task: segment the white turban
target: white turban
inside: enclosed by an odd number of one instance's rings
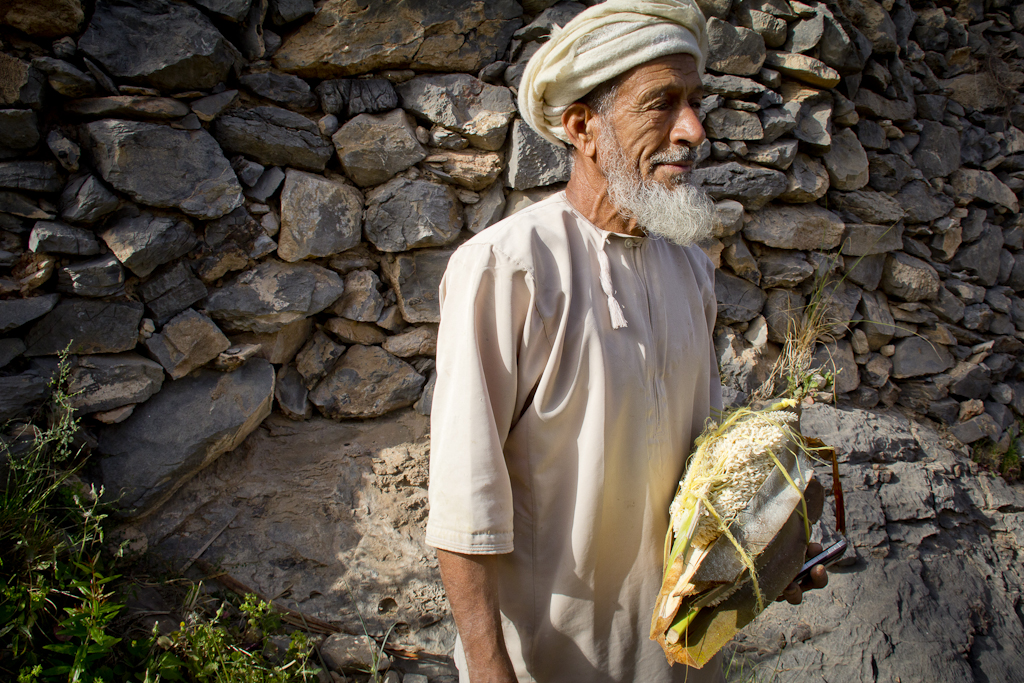
[[[552,143],[570,142],[560,121],[563,111],[597,86],[651,60],[671,54],[688,54],[694,57],[702,75],[709,49],[704,16],[693,0],[609,0],[582,12],[560,30],[553,30],[551,38],[531,58],[522,76],[518,96],[519,110],[526,122]]]

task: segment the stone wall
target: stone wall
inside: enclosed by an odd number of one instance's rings
[[[430,414],[439,279],[454,247],[499,219],[561,188],[570,171],[567,153],[544,142],[516,114],[515,89],[527,59],[551,32],[585,7],[577,2],[494,0],[325,0],[13,0],[0,9],[0,398],[0,420],[23,419],[45,396],[57,352],[71,348],[76,405],[100,454],[98,475],[129,514],[150,519],[196,473],[239,445],[262,423],[276,434],[292,419],[292,434],[323,419],[345,421]],[[717,348],[729,400],[741,401],[767,378],[789,324],[823,296],[833,304],[834,342],[820,345],[817,361],[835,376],[817,397],[864,408],[901,406],[947,425],[962,442],[1005,452],[1024,413],[1024,224],[1018,203],[1024,186],[1024,6],[1003,0],[932,3],[885,0],[701,0],[712,44],[701,114],[709,137],[696,178],[719,203],[715,242],[706,249],[719,266]]]

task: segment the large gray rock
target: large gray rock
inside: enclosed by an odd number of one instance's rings
[[[965,270],[969,273],[976,276],[981,284],[991,286],[996,284],[998,277],[998,266],[1000,253],[1003,245],[1003,232],[996,226],[986,223],[983,228],[981,236],[973,243],[961,246],[948,264],[955,270]]]
[[[340,128],[332,137],[341,164],[347,176],[362,188],[386,182],[397,174],[424,159],[428,152],[416,138],[414,121],[401,109],[396,109],[386,114],[360,114]]]
[[[829,190],[830,179],[827,170],[820,161],[806,154],[798,153],[793,163],[786,173],[786,186],[784,192],[777,197],[782,201],[799,204],[813,202],[822,197]]]
[[[316,124],[300,114],[276,107],[265,106],[248,109],[234,109],[218,117],[214,124],[213,135],[225,151],[234,154],[244,154],[267,166],[290,166],[305,170],[322,172],[335,149],[329,141],[322,136]]]
[[[162,324],[194,303],[206,297],[207,293],[205,285],[195,276],[190,268],[185,262],[180,261],[174,265],[163,269],[139,285],[138,291],[158,324]]]
[[[568,181],[572,168],[570,153],[564,146],[557,146],[542,137],[521,119],[517,118],[513,124],[512,139],[507,168],[507,184],[515,190],[525,190],[541,186]]]
[[[277,253],[283,260],[291,262],[306,258],[327,256],[339,253],[358,245],[361,237],[362,197],[360,192],[348,185],[305,172],[288,169],[281,195],[281,222]]]
[[[380,280],[374,272],[369,270],[356,270],[346,274],[344,282],[345,291],[343,295],[331,308],[331,312],[350,320],[374,323],[379,319],[383,311],[385,303],[379,292]]]
[[[438,323],[440,319],[438,287],[454,249],[424,249],[393,255],[389,254],[386,260],[382,263],[384,276],[395,291],[402,316],[408,323]]]
[[[21,161],[0,163],[0,189],[7,189],[34,192],[44,192],[51,193],[59,191],[63,187],[55,162]]]
[[[860,377],[858,368],[850,342],[846,340],[835,342],[819,343],[815,350],[811,365],[811,369],[821,372],[831,373],[832,377],[831,389],[837,394],[844,394],[856,390],[860,385]]]
[[[59,300],[59,294],[45,294],[41,296],[19,299],[0,300],[0,333],[5,333],[40,317],[52,310]]]
[[[764,139],[764,132],[761,122],[755,113],[725,108],[718,108],[708,113],[703,123],[708,138],[715,139],[753,141],[758,141]]]
[[[708,21],[707,27],[710,50],[707,63],[709,69],[733,75],[748,76],[756,75],[764,63],[766,55],[764,38],[751,29],[733,26],[713,16]]]
[[[752,220],[744,226],[744,235],[748,239],[782,249],[829,250],[839,245],[842,238],[845,226],[836,214],[816,205],[809,204],[801,206],[769,206],[754,214]]]
[[[136,215],[126,214],[99,235],[122,264],[140,277],[147,276],[160,265],[185,255],[199,243],[188,221],[174,215],[159,215],[143,212]]]
[[[62,301],[32,327],[25,338],[27,356],[55,355],[67,348],[70,354],[118,353],[135,348],[144,305],[130,301],[101,301],[76,299]]]
[[[759,285],[766,290],[775,287],[793,287],[809,278],[814,272],[814,267],[809,263],[802,253],[785,250],[763,249],[757,262],[761,277]]]
[[[298,111],[311,111],[316,109],[317,101],[307,83],[293,75],[270,72],[260,72],[243,75],[239,78],[239,82],[250,91],[259,96]]]
[[[502,153],[485,151],[472,148],[458,150],[432,149],[422,166],[444,181],[475,191],[483,190],[493,185],[505,166]]]
[[[70,402],[71,406],[82,413],[103,412],[126,405],[141,403],[147,400],[160,390],[164,381],[164,371],[158,363],[133,353],[81,356],[74,362],[70,372],[68,391],[71,395]]]
[[[458,71],[474,73],[502,56],[514,32],[522,25],[520,5],[512,0],[451,0],[441,7],[429,0],[404,0],[398,3],[376,0],[361,4],[350,0],[329,0],[319,8],[316,21],[308,22],[290,35],[274,56],[274,64],[282,70],[305,77],[330,78],[393,68],[409,68],[436,71]]]
[[[760,288],[744,279],[733,276],[723,271],[717,271],[715,279],[715,292],[718,303],[718,318],[720,322],[727,324],[752,320],[761,312],[766,300],[766,295]]]
[[[799,145],[798,141],[788,139],[766,144],[752,145],[748,146],[748,151],[745,157],[747,161],[782,171],[788,170],[793,164],[798,153]]]
[[[307,420],[313,416],[313,406],[309,399],[309,390],[303,385],[301,376],[293,366],[285,365],[280,368],[277,374],[274,395],[280,412],[289,419],[298,421]]]
[[[854,131],[849,128],[844,128],[832,136],[831,148],[823,157],[824,164],[829,174],[831,188],[839,190],[858,190],[867,185],[869,178],[869,162],[867,156]]]
[[[786,190],[786,175],[781,172],[757,166],[741,164],[737,162],[728,162],[722,164],[708,165],[696,168],[691,174],[693,183],[705,191],[715,200],[730,199],[738,201],[750,212],[759,209]]]
[[[368,198],[364,227],[366,238],[381,251],[398,252],[421,247],[442,246],[451,242],[457,237],[463,225],[463,218],[460,204],[453,189],[449,186],[424,180],[409,180],[405,178],[396,178],[370,194]]]
[[[69,98],[78,98],[89,97],[96,94],[97,84],[95,79],[69,63],[62,60],[48,57],[36,57],[32,65],[47,75],[49,85],[58,93]]]
[[[482,193],[479,201],[474,204],[467,205],[464,210],[466,228],[474,234],[478,233],[502,219],[506,203],[505,196],[500,183],[496,183]]]
[[[933,121],[923,121],[920,136],[920,141],[914,150],[913,155],[914,162],[925,178],[946,177],[960,166],[961,158],[960,138],[956,130]]]
[[[797,330],[805,309],[807,302],[806,298],[798,293],[791,290],[781,289],[770,289],[767,294],[763,309],[764,320],[767,326],[768,340],[778,343],[782,343]]]
[[[823,62],[807,55],[796,53],[768,51],[764,62],[765,66],[814,86],[825,88],[832,88],[840,82],[840,73]]]
[[[463,135],[477,148],[494,151],[500,149],[504,142],[508,126],[516,111],[516,106],[510,91],[505,87],[490,85],[465,74],[450,74],[438,76],[418,76],[396,87],[403,107],[420,117]]]
[[[857,257],[878,254],[885,254],[902,248],[902,226],[898,224],[889,226],[855,223],[846,223],[842,244],[842,252],[844,256]]]
[[[81,228],[72,227],[63,223],[51,221],[37,221],[33,227],[29,237],[29,249],[34,252],[57,253],[75,255],[93,255],[100,252],[100,246],[95,234],[91,231]]]
[[[226,330],[265,333],[276,332],[286,325],[304,319],[325,309],[342,295],[344,286],[342,280],[336,273],[320,266],[307,263],[290,264],[269,260],[242,274],[231,283],[211,292],[205,306],[206,312]]]
[[[229,163],[212,137],[203,129],[191,131],[179,130],[156,124],[115,120],[104,120],[86,124],[83,128],[94,164],[104,180],[141,203],[163,208],[177,208],[190,215],[207,220],[219,217],[240,206],[243,200],[240,185]]]
[[[912,119],[916,111],[916,105],[914,101],[888,99],[868,89],[860,88],[854,100],[858,114],[867,115],[881,119],[887,119],[897,122],[904,122]]]
[[[192,309],[188,309],[166,322],[160,333],[155,334],[145,341],[145,346],[153,356],[174,379],[179,379],[212,360],[231,346],[230,342],[210,318]]]
[[[310,394],[310,401],[327,417],[337,419],[378,417],[399,408],[410,405],[418,399],[425,379],[408,364],[376,346],[355,345],[351,347]]]
[[[318,329],[295,357],[295,367],[307,389],[312,389],[325,377],[345,351],[345,347],[335,342]]]
[[[107,254],[90,260],[72,263],[58,270],[58,291],[85,297],[102,297],[119,296],[124,294],[125,275],[121,264],[113,254]]]
[[[363,113],[376,114],[394,110],[399,104],[398,95],[390,81],[380,78],[363,78],[359,79],[335,79],[323,81],[316,89],[323,111],[328,114],[335,115],[341,120],[346,120]]]
[[[167,501],[181,485],[220,456],[236,448],[271,412],[275,377],[273,366],[265,360],[253,359],[234,372],[226,373],[204,370],[168,384],[154,397],[138,407],[126,421],[108,428],[100,434],[98,451],[106,456],[99,463],[105,489],[126,515],[145,516]]]
[[[911,377],[941,373],[953,366],[955,362],[949,351],[943,346],[930,342],[926,339],[914,335],[901,340],[896,344],[895,353],[892,358],[893,366],[892,376],[899,379]]]
[[[202,12],[184,3],[171,0],[98,0],[88,28],[77,44],[79,49],[97,61],[114,78],[167,91],[207,89],[226,81],[232,68],[240,58],[237,51],[220,33]]]
[[[61,217],[71,222],[78,223],[92,224],[117,209],[121,201],[94,175],[86,174],[70,181],[64,189],[61,196]]]
[[[865,333],[870,350],[875,351],[888,344],[896,332],[895,321],[892,315],[885,295],[880,292],[864,291],[857,309],[861,321],[858,327]]]

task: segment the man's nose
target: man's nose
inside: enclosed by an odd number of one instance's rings
[[[679,111],[670,133],[670,141],[674,144],[678,144],[693,148],[701,144],[705,140],[706,135],[695,108],[686,103]]]

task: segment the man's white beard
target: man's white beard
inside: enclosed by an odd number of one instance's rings
[[[627,219],[635,219],[638,225],[651,236],[664,238],[682,246],[688,246],[706,241],[711,237],[715,211],[714,203],[706,193],[689,183],[689,174],[674,176],[674,186],[670,188],[652,178],[642,179],[639,169],[628,162],[614,132],[603,126],[599,139],[599,153],[603,156],[609,196],[621,216]],[[695,151],[687,148],[685,152],[666,151],[653,155],[652,161],[660,163],[686,162],[696,163]]]

